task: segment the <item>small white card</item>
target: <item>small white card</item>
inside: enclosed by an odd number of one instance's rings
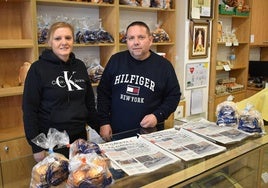
[[[225,46],[232,46],[232,42],[227,42],[226,41]]]
[[[223,65],[224,70],[226,71],[230,71],[231,69],[229,65]]]
[[[261,176],[264,182],[264,183],[268,183],[268,173],[266,172],[264,172],[264,174],[263,172]]]

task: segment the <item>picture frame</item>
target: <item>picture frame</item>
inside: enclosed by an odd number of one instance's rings
[[[206,58],[208,57],[208,53],[209,29],[209,22],[195,22],[191,21],[190,24],[190,31],[189,50],[189,59],[199,59]]]
[[[188,0],[188,19],[213,19],[213,0]]]

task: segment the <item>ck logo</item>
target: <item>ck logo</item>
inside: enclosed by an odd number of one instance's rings
[[[59,76],[54,80],[52,82],[53,85],[57,85],[62,88],[68,87],[68,91],[74,91],[75,89],[78,90],[83,90],[83,88],[82,88],[77,84],[76,83],[73,79],[73,75],[77,72],[72,72],[72,74],[68,76],[68,71],[63,71],[63,76]]]

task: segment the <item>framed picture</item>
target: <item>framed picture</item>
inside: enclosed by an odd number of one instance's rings
[[[209,26],[209,22],[196,23],[196,22],[191,21],[190,24],[190,31],[189,50],[189,59],[207,58],[208,56],[208,48]]]
[[[188,0],[188,19],[212,19],[213,17],[213,0]]]

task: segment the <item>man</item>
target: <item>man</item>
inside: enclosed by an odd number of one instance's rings
[[[137,21],[130,24],[127,28],[126,34],[127,50],[113,55],[110,59],[103,73],[101,80],[97,89],[97,107],[100,123],[100,134],[105,141],[110,141],[112,134],[139,128],[154,128],[159,124],[163,124],[164,120],[168,118],[171,113],[175,111],[181,97],[180,87],[172,64],[165,58],[158,55],[150,50],[153,39],[149,27],[143,22]]]

